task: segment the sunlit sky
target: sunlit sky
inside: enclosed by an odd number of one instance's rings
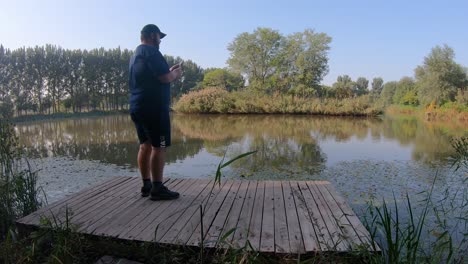
[[[69,1],[29,0],[0,0],[0,44],[10,49],[48,44],[54,44],[69,49],[117,48],[134,49],[139,43],[139,33],[144,24],[155,23],[167,34],[161,45],[161,51],[166,54],[192,60],[203,67],[225,67],[230,54],[226,47],[241,32],[252,32],[258,27],[267,27],[277,30],[284,35],[302,31],[307,28],[328,34],[332,39],[329,61],[330,71],[322,83],[331,85],[339,75],[348,74],[354,79],[361,76],[368,78],[383,77],[385,81],[398,80],[404,76],[413,76],[415,66],[420,65],[433,46],[446,44],[454,49],[458,63],[468,67],[468,1],[413,1],[407,0],[329,1],[279,1],[231,0],[164,1],[78,0]]]

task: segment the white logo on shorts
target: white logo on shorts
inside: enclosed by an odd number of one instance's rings
[[[160,147],[165,148],[163,147],[167,147],[166,146],[165,136],[160,136]]]

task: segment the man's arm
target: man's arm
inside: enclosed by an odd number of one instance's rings
[[[181,67],[180,67],[173,69],[172,67],[171,70],[169,73],[162,75],[158,76],[159,81],[163,83],[169,83],[180,77],[182,74]]]

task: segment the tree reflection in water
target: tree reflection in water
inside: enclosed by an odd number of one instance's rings
[[[299,178],[312,176],[321,172],[326,166],[328,156],[333,156],[337,153],[324,153],[321,146],[326,140],[346,144],[353,144],[352,138],[359,140],[370,138],[377,144],[382,140],[395,140],[402,146],[412,146],[412,160],[426,162],[444,162],[453,151],[450,145],[450,137],[465,134],[467,129],[449,129],[414,120],[399,120],[387,118],[377,119],[278,115],[174,115],[172,117],[173,125],[173,144],[168,151],[167,163],[169,164],[191,158],[196,158],[201,151],[205,151],[214,158],[221,159],[227,149],[227,159],[248,151],[257,150],[257,154],[232,164],[233,169],[237,169],[239,174],[254,174],[267,168],[270,178],[293,178],[292,174],[297,174]],[[31,157],[69,157],[75,159],[95,160],[118,165],[136,167],[136,158],[138,146],[135,130],[128,114],[102,117],[46,121],[20,124],[16,129],[22,143]],[[368,149],[369,154],[371,158],[373,149]]]

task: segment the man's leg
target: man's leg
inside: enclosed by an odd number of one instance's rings
[[[159,147],[153,147],[151,154],[151,167],[152,179],[151,200],[170,200],[179,198],[179,193],[171,191],[164,186],[163,181],[163,172],[165,163],[166,149]]]
[[[162,148],[152,147],[151,154],[151,171],[152,179],[151,177],[152,182],[158,182],[162,183],[163,181],[163,171],[165,163],[165,148]]]
[[[152,185],[151,184],[151,165],[150,160],[151,162],[151,156],[152,148],[151,144],[148,140],[146,143],[140,144],[140,146],[137,159],[140,172],[143,182],[143,186],[141,190],[141,193],[143,197],[149,196]]]
[[[151,167],[150,160],[152,152],[152,148],[151,143],[147,142],[140,144],[137,160],[141,176],[143,180],[150,180],[151,172]]]

